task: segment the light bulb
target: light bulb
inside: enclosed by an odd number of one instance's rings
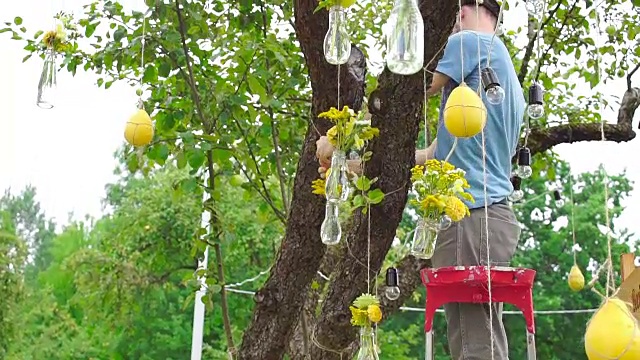
[[[501,104],[504,100],[505,96],[505,91],[500,85],[499,80],[495,71],[490,67],[482,69],[481,76],[482,82],[486,97],[488,102],[493,105],[497,105]]]
[[[416,0],[396,0],[387,23],[388,30],[387,39],[387,53],[385,58],[387,66],[391,72],[402,75],[409,75],[414,74],[423,69],[424,55],[424,23]]]
[[[396,300],[400,297],[401,291],[400,293],[398,273],[397,269],[393,268],[388,268],[386,275],[386,280],[385,297],[392,301]]]
[[[438,230],[443,231],[447,229],[452,225],[452,221],[450,217],[446,215],[443,215],[439,224]]]
[[[495,86],[488,89],[485,94],[487,99],[489,103],[493,105],[497,105],[501,104],[504,100],[505,96],[505,92],[503,88],[500,86]]]
[[[508,196],[508,200],[512,202],[517,202],[523,199],[524,195],[524,193],[520,188],[522,179],[518,176],[517,175],[511,177],[511,181],[513,188],[513,189],[512,193]]]
[[[525,147],[518,150],[518,165],[515,171],[515,173],[519,178],[524,179],[528,178],[532,175],[531,160],[531,154],[528,148]]]
[[[333,65],[344,64],[348,61],[351,53],[351,41],[346,26],[346,12],[344,8],[340,6],[332,6],[329,11],[329,27],[324,39],[324,55],[327,62]]]
[[[341,228],[338,217],[339,212],[338,208],[338,204],[333,202],[327,202],[325,214],[325,218],[321,226],[321,238],[322,242],[326,245],[335,245],[339,243],[341,238]]]
[[[527,111],[528,116],[532,119],[539,119],[543,117],[545,112],[544,110],[544,106],[541,104],[534,104],[528,106]]]
[[[514,190],[508,197],[511,202],[517,202],[523,199],[524,195],[524,192],[521,190]]]
[[[539,119],[543,117],[545,112],[544,110],[543,97],[543,89],[538,83],[534,82],[529,89],[529,101],[527,111],[529,118],[534,119]]]
[[[565,202],[561,195],[559,190],[555,190],[554,193],[553,192],[556,207],[560,207],[564,206]]]
[[[530,15],[535,17],[536,16],[540,15],[541,11],[542,11],[543,5],[542,1],[538,0],[526,0],[526,7],[527,11]]]

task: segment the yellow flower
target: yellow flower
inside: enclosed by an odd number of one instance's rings
[[[378,323],[382,318],[382,313],[380,307],[377,305],[373,304],[368,307],[367,311],[369,320],[374,323]]]
[[[366,310],[362,310],[356,307],[352,306],[349,307],[350,311],[351,309],[352,316],[351,320],[351,324],[355,326],[363,326],[367,325],[368,313]]]
[[[426,161],[426,168],[428,171],[432,171],[439,172],[442,168],[442,167],[439,160],[431,159]]]
[[[330,108],[330,110],[319,114],[318,117],[322,118],[326,118],[333,122],[334,123],[336,123],[341,120],[345,120],[350,119],[352,115],[350,110],[348,106],[344,106],[342,111],[340,111],[333,107]]]
[[[441,213],[444,209],[446,205],[443,201],[439,200],[437,196],[433,195],[427,195],[425,198],[420,201],[420,206],[422,210],[426,212],[431,212],[432,210],[436,210]]]
[[[455,166],[447,162],[442,161],[442,168],[445,172],[449,172],[450,171],[455,170]]]
[[[337,126],[334,126],[328,130],[326,134],[327,137],[329,142],[335,147],[338,145],[338,131]]]
[[[445,214],[449,216],[453,222],[457,222],[461,220],[466,216],[470,214],[467,206],[458,198],[454,196],[448,196],[445,201],[446,205],[445,209]]]
[[[368,126],[364,128],[363,129],[360,137],[364,140],[366,141],[370,140],[379,135],[379,129]]]
[[[418,181],[423,175],[424,173],[424,166],[420,165],[415,165],[411,170],[412,175],[411,177],[411,181],[414,182]]]
[[[312,193],[315,194],[324,196],[325,194],[325,180],[323,179],[317,179],[312,182]]]

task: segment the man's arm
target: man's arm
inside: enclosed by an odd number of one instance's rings
[[[434,72],[433,74],[432,81],[430,86],[427,90],[427,96],[432,96],[440,92],[450,79],[448,76],[439,72]]]

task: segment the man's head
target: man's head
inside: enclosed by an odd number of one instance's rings
[[[461,30],[494,30],[497,23],[501,7],[497,0],[463,0],[459,15],[455,26]]]

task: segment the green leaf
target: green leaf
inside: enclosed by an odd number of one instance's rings
[[[361,191],[367,191],[369,190],[371,185],[371,181],[365,176],[361,176],[361,177],[356,178],[355,183],[356,188]]]
[[[17,25],[21,25],[23,23],[23,19],[22,18],[17,16],[17,17],[14,18],[14,23]]]
[[[165,78],[169,77],[171,69],[171,66],[166,62],[162,62],[159,67],[158,70],[158,75]]]
[[[253,94],[259,95],[261,99],[267,98],[266,97],[266,91],[264,87],[262,86],[257,78],[253,76],[248,76],[247,78],[247,82],[250,89]]]
[[[383,191],[379,189],[375,189],[368,192],[367,195],[370,204],[377,204],[381,202],[384,198],[385,195]]]
[[[95,31],[97,26],[99,23],[95,22],[97,23],[88,24],[85,30],[85,37],[89,38],[90,37],[94,34]]]
[[[203,164],[205,160],[205,156],[204,151],[203,151],[199,149],[194,149],[188,153],[188,162],[191,168],[194,169],[199,169]]]
[[[114,41],[118,42],[126,36],[127,32],[125,28],[121,26],[114,32],[113,36],[114,40]]]
[[[154,83],[158,80],[158,75],[155,66],[151,64],[150,64],[146,66],[143,77],[143,82]]]

